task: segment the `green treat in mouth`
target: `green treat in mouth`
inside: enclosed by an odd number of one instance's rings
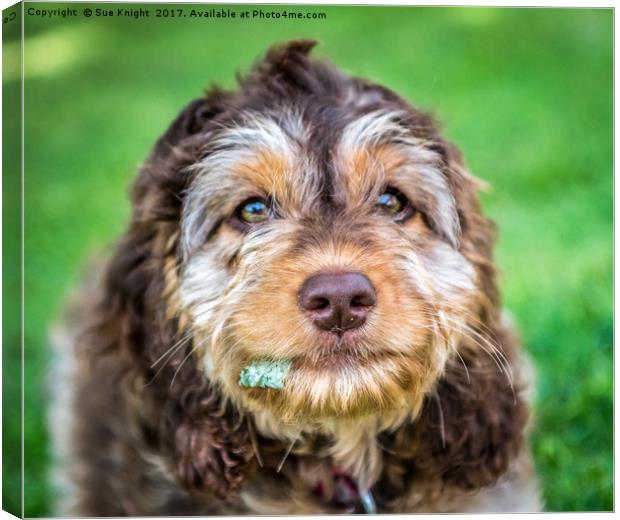
[[[284,379],[290,369],[292,364],[290,360],[257,360],[248,365],[241,371],[239,381],[240,386],[251,388],[263,388],[282,389]]]

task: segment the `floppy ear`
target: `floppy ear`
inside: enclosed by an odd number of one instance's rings
[[[237,490],[250,466],[253,453],[245,421],[234,407],[223,400],[217,388],[209,384],[193,359],[191,333],[186,327],[179,306],[180,226],[183,198],[193,175],[189,166],[199,160],[200,146],[205,137],[199,135],[222,108],[223,94],[215,90],[209,97],[194,101],[187,106],[158,141],[150,157],[142,167],[132,193],[133,213],[129,228],[119,244],[107,270],[97,316],[99,321],[92,327],[93,350],[100,354],[116,356],[128,365],[128,376],[136,382],[129,404],[135,407],[133,417],[139,417],[144,440],[166,460],[172,470],[190,491],[212,493],[223,499]]]
[[[523,439],[523,433],[527,419],[527,407],[521,395],[518,381],[514,381],[503,361],[498,362],[475,344],[459,350],[463,361],[458,358],[449,363],[445,374],[438,382],[434,392],[427,397],[418,421],[413,425],[416,453],[414,460],[415,471],[436,476],[445,484],[465,490],[471,490],[490,485],[507,470],[511,461],[518,455]],[[508,365],[511,360],[514,348],[511,337],[499,330],[496,334],[502,343],[502,351]]]
[[[446,485],[466,490],[472,490],[493,484],[507,469],[520,450],[528,413],[518,372],[518,343],[511,331],[501,325],[501,305],[496,283],[493,259],[494,223],[482,214],[477,195],[479,184],[466,170],[459,150],[450,143],[442,141],[441,152],[447,165],[447,173],[458,208],[461,228],[460,251],[474,267],[477,273],[478,292],[471,309],[469,331],[457,347],[458,355],[453,354],[432,393],[427,396],[420,417],[412,427],[415,450],[414,467],[421,475],[433,475]]]
[[[238,490],[250,468],[254,454],[246,423],[240,413],[222,397],[218,389],[207,381],[204,374],[191,357],[194,349],[192,341],[184,330],[179,330],[181,320],[178,315],[169,317],[170,307],[175,305],[175,281],[170,276],[168,263],[175,248],[173,239],[164,240],[155,233],[150,244],[137,244],[133,249],[128,241],[113,265],[118,268],[113,277],[116,285],[125,287],[119,294],[108,294],[108,301],[113,303],[106,325],[112,324],[118,336],[102,335],[100,341],[107,341],[108,348],[123,349],[117,355],[128,351],[132,360],[129,370],[139,384],[135,385],[133,405],[138,405],[133,415],[141,417],[141,431],[146,432],[145,440],[167,460],[170,470],[189,491],[197,493],[211,493],[222,500],[228,498]],[[157,243],[167,243],[170,250],[144,255],[145,249],[157,250]]]

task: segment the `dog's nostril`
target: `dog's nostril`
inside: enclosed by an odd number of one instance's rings
[[[367,293],[354,296],[350,304],[353,307],[368,307],[373,305],[376,303],[374,297],[370,293]]]
[[[322,310],[327,308],[331,305],[328,299],[320,297],[317,298],[314,298],[310,303],[308,307],[308,310]]]
[[[376,295],[373,285],[367,277],[360,273],[327,273],[310,276],[304,283],[299,292],[299,303],[301,308],[319,329],[340,333],[346,330],[359,327],[364,324],[368,315],[376,303]]]

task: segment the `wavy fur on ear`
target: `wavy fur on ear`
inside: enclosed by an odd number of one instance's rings
[[[450,171],[454,195],[458,202],[462,232],[462,252],[477,269],[480,289],[477,314],[469,318],[463,329],[463,338],[432,394],[427,396],[423,410],[412,433],[417,452],[413,465],[417,472],[434,476],[447,485],[467,491],[492,485],[508,468],[520,452],[528,411],[521,386],[520,374],[511,372],[520,365],[516,355],[520,345],[512,333],[502,325],[501,306],[493,258],[493,244],[496,233],[495,224],[483,215],[477,196],[478,182],[464,167],[460,151],[451,143],[445,143],[444,157]]]
[[[518,458],[525,441],[524,432],[528,418],[528,410],[519,378],[505,372],[513,360],[515,345],[510,334],[498,330],[496,339],[501,345],[502,359],[494,359],[474,345],[463,345],[458,356],[449,362],[443,375],[426,398],[418,419],[403,426],[394,432],[382,434],[379,438],[380,445],[389,447],[390,453],[385,453],[386,480],[380,491],[379,500],[392,504],[395,510],[414,509],[420,497],[424,497],[424,507],[433,511],[433,501],[447,503],[446,498],[462,492],[474,492],[492,486],[507,473]],[[499,369],[497,363],[505,367]]]
[[[438,478],[447,485],[469,491],[492,485],[506,470],[519,453],[523,440],[523,433],[527,419],[527,407],[521,395],[521,388],[510,380],[513,376],[505,372],[508,368],[508,364],[473,349],[461,349],[462,361],[456,360],[449,364],[445,374],[438,383],[434,393],[427,398],[423,411],[412,432],[413,445],[418,447],[413,463],[414,470]],[[503,355],[510,359],[512,348],[505,336],[501,338]],[[501,370],[496,363],[502,364]]]
[[[222,500],[230,499],[235,495],[246,476],[253,454],[246,422],[231,405],[223,401],[218,391],[207,384],[184,393],[175,401],[167,400],[162,417],[164,424],[162,437],[171,443],[170,449],[174,452],[175,469],[180,481],[191,491],[199,493],[210,492]]]
[[[253,455],[245,421],[231,404],[223,400],[218,389],[207,382],[194,363],[188,361],[194,347],[188,331],[183,330],[184,320],[178,308],[178,227],[183,193],[191,179],[187,167],[198,159],[190,140],[204,129],[204,122],[218,113],[217,102],[223,94],[216,90],[212,98],[196,100],[188,105],[159,140],[152,154],[141,170],[133,191],[133,215],[128,231],[121,241],[104,276],[102,295],[94,315],[99,318],[82,335],[82,348],[88,351],[89,363],[94,366],[102,359],[104,365],[122,367],[121,379],[127,382],[130,390],[122,395],[128,402],[118,404],[125,408],[134,430],[151,450],[167,461],[170,469],[192,491],[212,494],[220,498],[230,498],[238,488],[250,466]],[[78,414],[93,415],[96,402],[80,393],[77,397]],[[101,392],[106,390],[87,382],[85,392]]]

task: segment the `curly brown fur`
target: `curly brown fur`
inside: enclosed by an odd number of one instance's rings
[[[62,462],[72,484],[63,512],[82,516],[173,515],[234,513],[279,514],[341,512],[360,505],[335,503],[334,466],[343,469],[360,487],[372,489],[380,512],[539,508],[534,478],[527,466],[525,374],[516,342],[503,324],[492,256],[494,226],[481,212],[476,193],[478,182],[466,172],[458,150],[441,137],[433,120],[384,87],[340,73],[329,64],[308,58],[314,42],[296,41],[270,50],[233,92],[214,88],[187,106],[159,140],[140,172],[132,193],[133,215],[101,282],[97,304],[79,309],[82,332],[75,341],[75,365],[72,372],[71,422],[57,429],[69,435],[70,454]],[[377,291],[377,305],[359,329],[342,333],[319,331],[298,309],[298,290],[313,273],[361,271]],[[240,370],[253,359],[291,358],[294,364],[283,390],[242,388],[237,384]],[[411,202],[412,212],[400,222],[377,212],[375,198],[394,183]],[[239,204],[258,195],[274,204],[270,220],[254,227],[239,221]],[[514,501],[498,502],[496,489],[516,489]]]

